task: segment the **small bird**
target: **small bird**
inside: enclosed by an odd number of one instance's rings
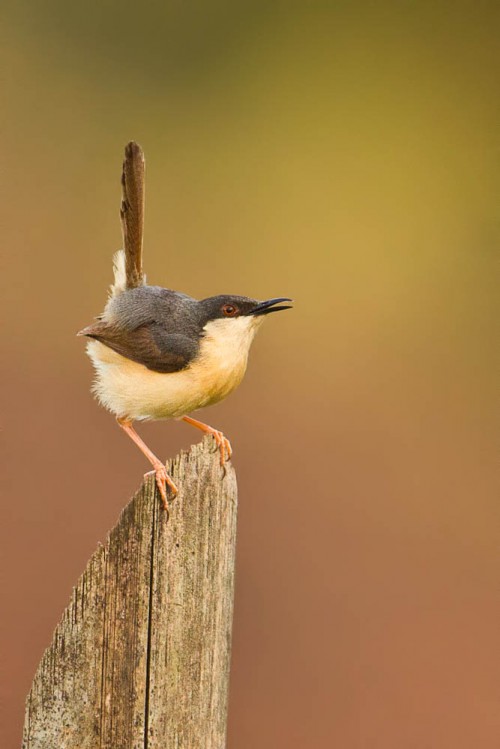
[[[116,416],[117,422],[152,464],[164,509],[168,511],[167,485],[173,498],[178,491],[164,464],[153,453],[133,428],[133,421],[178,418],[213,436],[219,449],[221,465],[233,454],[229,440],[218,430],[191,417],[192,412],[218,402],[227,396],[240,384],[246,369],[249,350],[256,332],[267,314],[290,308],[291,299],[282,297],[261,301],[242,296],[230,295],[213,296],[199,301],[183,293],[147,284],[142,268],[145,162],[141,147],[133,141],[126,146],[122,175],[122,201],[120,211],[124,248],[114,255],[114,279],[104,311],[95,322],[77,334],[88,338],[87,351],[95,369],[94,393],[101,404]]]

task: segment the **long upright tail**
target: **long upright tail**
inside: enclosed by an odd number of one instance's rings
[[[124,249],[115,254],[114,261],[115,280],[111,290],[113,296],[128,288],[132,288],[144,285],[145,279],[142,268],[142,255],[144,212],[145,166],[144,154],[141,147],[136,142],[131,142],[126,145],[122,174],[122,200],[120,210]]]

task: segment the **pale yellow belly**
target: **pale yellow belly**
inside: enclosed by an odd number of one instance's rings
[[[92,389],[102,405],[117,416],[127,417],[133,420],[142,419],[162,419],[178,417],[222,400],[238,386],[244,375],[247,363],[247,351],[235,351],[233,356],[202,356],[182,371],[173,373],[158,373],[123,357],[104,345],[97,341],[89,341],[87,350],[96,371],[96,379]]]

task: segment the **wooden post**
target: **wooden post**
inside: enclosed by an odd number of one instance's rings
[[[218,450],[209,436],[202,442],[168,463],[167,469],[179,488],[168,522],[158,496],[153,475],[148,478],[124,510],[104,545],[97,548],[73,592],[72,598],[39,665],[26,704],[23,749],[223,749],[225,741],[232,618],[237,499],[236,478],[232,466],[220,467]]]

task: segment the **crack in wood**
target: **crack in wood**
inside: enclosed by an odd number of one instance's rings
[[[151,536],[151,561],[150,568],[149,591],[148,623],[147,642],[146,665],[146,682],[145,705],[144,728],[144,749],[148,749],[149,723],[149,704],[151,657],[152,625],[153,599],[154,566],[155,544],[156,514],[156,509],[153,509]]]

